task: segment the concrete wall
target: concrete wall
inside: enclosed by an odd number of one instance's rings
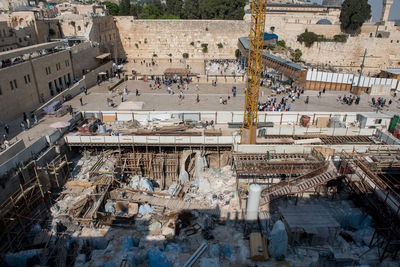
[[[93,115],[98,118],[102,118],[102,114],[107,115],[117,115],[117,121],[124,121],[137,120],[142,122],[147,120],[151,120],[154,118],[163,118],[167,117],[178,118],[182,118],[186,112],[186,114],[191,114],[196,113],[200,114],[200,119],[204,121],[213,121],[219,124],[225,124],[233,122],[242,122],[244,114],[244,112],[236,111],[179,111],[86,111],[84,116],[89,117]],[[289,125],[298,124],[302,115],[310,116],[310,125],[315,125],[318,118],[328,118],[336,115],[343,122],[352,123],[357,121],[357,112],[258,112],[258,122],[272,122],[276,125]]]
[[[6,150],[1,152],[0,155],[0,164],[2,164],[6,161],[14,156],[19,152],[25,148],[25,145],[23,139],[19,140],[12,145]]]
[[[74,74],[74,78],[78,78],[79,79],[83,77],[87,73],[96,68],[100,66],[101,64],[100,60],[97,60],[96,57],[101,54],[100,47],[92,45],[88,42],[77,45],[71,48],[71,56]]]
[[[98,75],[101,72],[108,72],[111,76],[113,64],[111,61],[99,67],[84,75],[85,82],[87,87],[91,87],[95,85],[97,83]]]
[[[0,116],[0,121],[8,121],[22,115],[22,112],[32,110],[40,103],[39,97],[35,81],[35,77],[30,61],[20,63],[6,68],[0,69],[0,105],[1,109]],[[30,82],[26,83],[24,77],[29,75],[30,79]],[[15,88],[14,79],[17,86]]]
[[[73,73],[71,61],[69,51],[61,51],[55,54],[51,54],[41,57],[34,59],[32,59],[32,63],[35,74],[37,85],[38,91],[40,98],[45,99],[49,99],[51,95],[49,87],[49,81],[53,89],[54,94],[58,94],[56,88],[63,89],[67,88],[68,74],[72,85]],[[46,67],[49,67],[51,71],[50,73],[46,73]],[[60,69],[57,69],[56,63],[60,65]]]
[[[314,147],[322,147],[335,149],[335,152],[338,154],[343,151],[348,152],[357,152],[362,153],[366,152],[370,149],[382,150],[393,149],[393,146],[389,145],[241,145],[239,144],[234,147],[235,152],[248,153],[267,153],[268,151],[271,153],[310,153]]]
[[[31,160],[34,156],[44,150],[48,145],[45,136],[44,136],[40,138],[35,142],[28,147],[21,151],[4,163],[0,165],[0,177],[7,174],[11,169],[16,168],[22,164],[26,163]]]

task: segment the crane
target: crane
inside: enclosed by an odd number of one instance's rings
[[[248,63],[246,86],[246,93],[244,117],[243,122],[241,143],[246,144],[256,144],[256,139],[257,121],[258,107],[259,91],[261,79],[261,74],[264,38],[265,20],[265,13],[267,2],[267,0],[253,0],[251,4],[251,19],[249,40]]]

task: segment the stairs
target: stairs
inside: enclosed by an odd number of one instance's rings
[[[286,195],[297,194],[306,191],[315,187],[326,183],[331,180],[335,179],[337,176],[335,172],[326,172],[319,175],[312,177],[304,179],[299,180],[295,180],[292,184],[288,184],[279,187],[263,196],[260,202],[260,206],[266,205],[273,201]]]

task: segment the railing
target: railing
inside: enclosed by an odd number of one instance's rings
[[[95,145],[102,144],[117,144],[124,145],[135,144],[147,144],[151,145],[160,144],[188,144],[231,145],[235,142],[240,142],[240,136],[218,136],[214,137],[206,136],[66,136],[65,140],[68,145],[72,145],[89,144]]]

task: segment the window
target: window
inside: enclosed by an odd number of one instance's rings
[[[61,69],[61,64],[59,63],[56,64],[56,69],[57,71]]]
[[[25,84],[27,84],[31,82],[30,79],[30,75],[29,74],[24,76]]]
[[[65,64],[67,68],[69,65],[69,60],[65,60]]]
[[[2,95],[2,91],[0,86],[0,95]]]
[[[78,31],[81,31],[81,26],[76,27],[78,28]]]
[[[8,83],[10,83],[10,87],[12,91],[13,90],[17,88],[17,84],[16,80],[13,80]]]
[[[44,68],[46,69],[46,73],[47,75],[51,74],[51,68],[49,67]]]

